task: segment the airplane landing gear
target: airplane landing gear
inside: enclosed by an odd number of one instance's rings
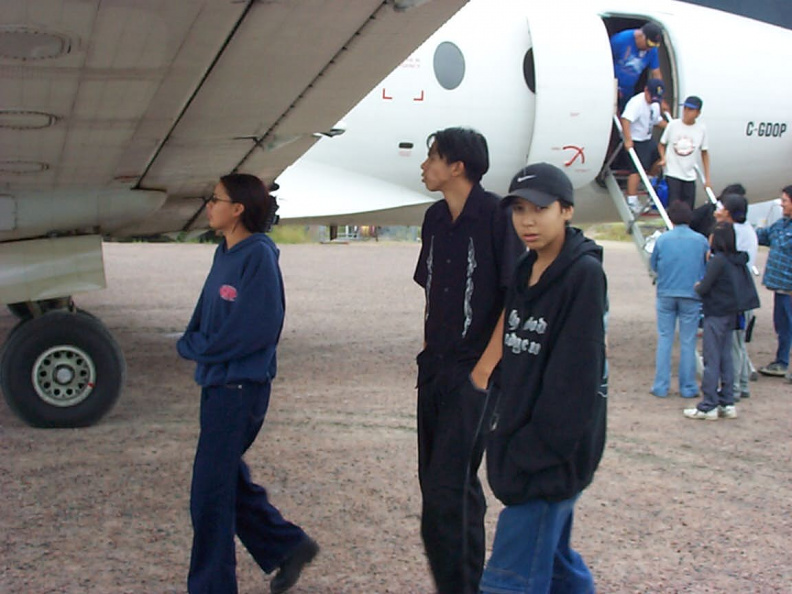
[[[125,362],[120,347],[101,321],[84,311],[54,310],[32,319],[22,319],[11,332],[0,354],[0,383],[6,400],[13,411],[29,424],[38,427],[78,427],[92,425],[111,409],[120,395],[125,375]]]

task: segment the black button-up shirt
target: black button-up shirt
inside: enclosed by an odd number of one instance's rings
[[[426,346],[421,362],[433,368],[444,363],[461,363],[472,368],[485,350],[503,307],[504,298],[517,258],[526,250],[514,231],[508,211],[500,207],[500,198],[475,184],[457,220],[453,222],[446,200],[440,200],[427,210],[422,227],[422,247],[413,279],[425,289],[426,305],[424,333]]]

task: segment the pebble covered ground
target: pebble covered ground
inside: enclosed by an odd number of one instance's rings
[[[287,317],[279,354],[279,370],[265,427],[247,457],[256,479],[264,484],[283,514],[304,526],[324,548],[293,590],[294,594],[430,594],[432,587],[419,536],[419,496],[416,473],[414,357],[421,345],[422,293],[411,279],[419,245],[407,243],[283,246],[281,260],[287,291]],[[103,319],[124,348],[128,366],[126,390],[115,408],[97,426],[76,430],[37,430],[26,427],[0,402],[0,590],[3,594],[98,593],[184,593],[191,538],[187,493],[198,426],[198,390],[192,381],[192,364],[178,358],[173,344],[189,317],[211,261],[213,246],[192,244],[106,244],[105,251],[109,289],[77,297],[78,304]],[[654,365],[655,328],[654,289],[631,243],[605,243],[605,263],[609,278],[611,309],[609,344],[611,371],[608,448],[594,483],[579,500],[573,541],[594,572],[602,593],[792,592],[792,386],[775,377],[751,383],[751,399],[738,405],[739,419],[714,422],[684,420],[681,411],[688,403],[675,395],[661,400],[649,394]],[[774,353],[771,294],[760,288],[763,305],[750,349],[757,367],[770,361]],[[237,549],[240,594],[267,592],[266,578],[241,546]],[[487,537],[491,540],[500,504],[491,495]],[[0,315],[0,337],[16,322],[5,309]]]

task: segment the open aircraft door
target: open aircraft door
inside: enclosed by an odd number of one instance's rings
[[[536,97],[532,137],[528,157],[529,163],[545,161],[562,168],[570,178],[574,187],[578,188],[591,182],[599,172],[606,157],[615,107],[616,90],[609,39],[604,23],[597,14],[587,10],[566,11],[561,18],[557,7],[551,4],[545,7],[531,8],[528,19],[533,49],[533,67]],[[530,64],[526,64],[526,73],[530,72]]]

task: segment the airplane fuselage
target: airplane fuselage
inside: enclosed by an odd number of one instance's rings
[[[493,191],[504,192],[513,173],[527,162],[547,161],[564,168],[574,183],[578,197],[575,219],[580,222],[619,220],[608,193],[594,182],[608,155],[615,104],[614,66],[608,37],[618,30],[653,19],[665,30],[660,62],[673,115],[679,115],[678,104],[691,93],[704,99],[701,121],[707,126],[714,190],[738,181],[748,188],[751,201],[771,199],[787,184],[792,145],[792,114],[783,75],[792,53],[792,31],[728,13],[679,2],[554,2],[500,0],[468,4],[343,118],[344,135],[322,140],[280,177],[283,220],[365,222],[365,210],[371,223],[390,217],[396,222],[420,224],[421,206],[440,196],[427,193],[420,181],[420,163],[425,157],[427,136],[447,126],[469,126],[479,130],[488,138],[492,165],[482,183]]]

